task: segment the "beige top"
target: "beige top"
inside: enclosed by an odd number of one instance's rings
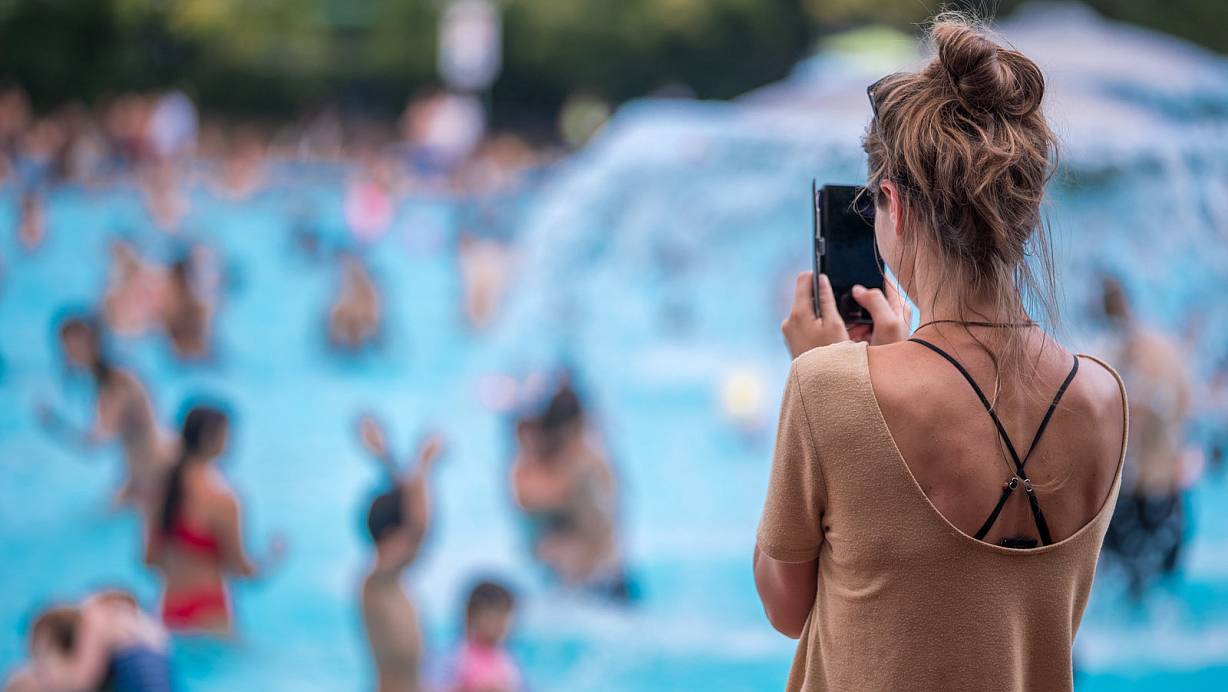
[[[819,561],[816,599],[800,638],[787,686],[788,690],[1072,690],[1072,644],[1087,601],[1103,539],[1120,486],[1125,440],[1110,493],[1091,521],[1065,540],[1033,549],[1012,549],[976,540],[947,521],[928,499],[905,463],[882,416],[871,384],[866,345],[847,342],[806,352],[794,362],[784,394],[777,445],[757,543],[763,555],[785,562]]]

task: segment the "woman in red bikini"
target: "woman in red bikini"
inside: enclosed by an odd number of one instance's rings
[[[196,406],[188,412],[183,425],[180,455],[167,480],[160,510],[152,518],[147,537],[145,562],[160,571],[165,579],[165,589],[162,601],[162,617],[168,628],[226,635],[232,631],[232,620],[226,584],[227,576],[251,577],[257,573],[257,567],[247,556],[242,542],[239,502],[213,461],[225,451],[230,424],[227,415],[216,407]],[[272,552],[280,555],[281,550],[275,541]]]

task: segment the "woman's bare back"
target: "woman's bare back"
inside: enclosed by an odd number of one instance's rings
[[[969,384],[952,364],[919,343],[906,341],[868,349],[871,380],[883,417],[909,470],[938,512],[966,535],[975,535],[1001,498],[1003,484],[1014,475],[1014,466],[989,415]],[[1122,450],[1124,418],[1121,391],[1114,374],[1090,358],[1079,358],[1079,368],[1025,467],[1054,543],[1071,536],[1095,517],[1110,493]],[[1020,385],[1004,385],[994,407],[1021,459],[1028,454],[1030,444],[1053,398],[1072,368],[1073,356],[1037,330],[1031,342],[1025,367],[1036,366],[1036,375],[1025,377]],[[924,337],[956,358],[971,374],[991,402],[994,398],[994,366],[988,354],[964,334],[928,331]],[[1038,539],[1038,529],[1021,488],[1012,493],[984,540],[998,545],[1008,538]]]

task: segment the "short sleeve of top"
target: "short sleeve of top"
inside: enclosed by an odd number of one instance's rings
[[[826,501],[826,489],[805,402],[802,398],[796,360],[790,371],[784,392],[766,500],[757,535],[760,552],[781,562],[808,562],[818,557],[823,540],[822,520]]]

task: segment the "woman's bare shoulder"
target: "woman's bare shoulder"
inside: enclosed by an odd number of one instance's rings
[[[1080,366],[1076,379],[1072,384],[1068,393],[1070,407],[1083,413],[1094,427],[1108,434],[1108,441],[1112,447],[1124,434],[1124,425],[1127,407],[1125,389],[1118,375],[1107,362],[1093,356],[1080,354],[1078,358]]]

